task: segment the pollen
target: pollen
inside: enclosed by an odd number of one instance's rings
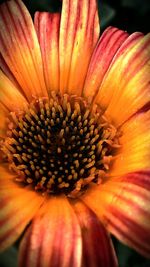
[[[33,100],[27,110],[23,111],[10,113],[8,124],[8,129],[7,136],[2,145],[2,150],[9,164],[12,171],[16,173],[16,181],[25,186],[30,186],[35,190],[39,192],[51,194],[65,194],[71,197],[76,197],[79,193],[83,193],[92,183],[99,183],[103,178],[109,169],[116,150],[120,146],[119,143],[118,133],[116,129],[102,114],[102,110],[96,105],[91,106],[82,98],[75,96],[70,96],[66,94],[62,96],[53,92],[49,98],[42,98]]]

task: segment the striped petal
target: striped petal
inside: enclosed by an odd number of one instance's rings
[[[43,73],[43,69],[40,49],[35,30],[29,13],[21,0],[10,0],[12,1],[7,1],[1,5],[0,10],[0,53],[4,61],[7,65],[9,70],[14,76],[17,81],[28,99],[31,100],[32,96],[46,96],[47,94]],[[5,67],[3,63],[1,67]],[[5,71],[6,67],[2,70]]]
[[[67,87],[67,93],[81,95],[83,88],[84,81],[86,76],[88,65],[93,51],[96,44],[98,40],[99,34],[99,22],[97,4],[96,0],[82,0],[72,1],[66,0],[63,1],[61,21],[59,46],[60,48],[59,52],[60,54],[60,88],[61,92],[65,92]]]
[[[60,18],[60,13],[36,12],[34,21],[35,27],[38,37],[41,49],[43,62],[45,79],[48,90],[57,91],[59,90],[59,38]]]
[[[89,62],[91,56],[99,35],[99,24],[96,0],[79,0],[75,1],[63,0],[62,5],[61,20],[59,14],[52,14],[42,13],[44,14],[37,13],[35,17],[35,25],[39,39],[40,44],[42,52],[45,75],[48,86],[50,90],[59,90],[63,93],[67,92],[71,94],[76,94],[81,95],[86,74]]]
[[[59,14],[36,13],[35,20],[35,27],[38,35],[41,48],[42,52],[45,76],[47,85],[50,90],[59,90],[63,93],[67,92],[73,94],[81,95],[85,78],[86,76],[88,66],[93,50],[98,39],[99,33],[99,23],[97,9],[96,0],[80,0],[74,1],[64,0],[62,4],[61,20]]]
[[[150,101],[150,34],[143,36],[139,33],[135,33],[129,37],[123,44],[118,51],[111,64],[109,69],[106,74],[100,87],[97,95],[95,101],[98,103],[106,110],[105,115],[115,122],[115,124],[119,126],[146,104]]]
[[[92,56],[87,74],[83,91],[83,95],[88,98],[92,98],[97,94],[101,84],[110,66],[110,65],[114,58],[117,51],[126,39],[127,39],[128,35],[127,33],[114,27],[108,27],[103,33],[100,38],[98,43],[94,51]]]
[[[16,111],[27,107],[27,101],[26,99],[21,93],[7,77],[0,69],[0,104],[4,106],[10,111]]]
[[[81,256],[82,250],[81,235],[80,228],[78,223],[77,218],[71,206],[66,198],[62,197],[57,197],[55,198],[47,199],[46,203],[37,215],[36,217],[23,238],[20,249],[19,256],[19,266],[23,267],[27,266],[50,267],[48,266],[59,267],[76,267],[81,266]]]
[[[18,239],[21,234],[27,225],[34,216],[43,202],[43,197],[38,196],[38,194],[25,188],[19,187],[14,181],[15,177],[8,171],[7,171],[5,167],[0,166],[0,251],[5,249]]]
[[[110,173],[110,176],[120,176],[125,174],[129,172],[132,172],[143,169],[148,169],[150,166],[150,111],[140,113],[133,117],[123,125],[120,129],[121,133],[122,131],[122,135],[120,138],[120,142],[121,146],[119,151],[116,156]]]
[[[138,171],[140,172],[131,173],[122,177],[115,178],[110,180],[104,184],[100,186],[94,187],[83,197],[83,201],[93,209],[97,215],[104,223],[109,231],[115,235],[119,239],[126,244],[132,247],[145,256],[150,258],[150,193],[150,171]]]
[[[81,226],[83,243],[82,263],[82,267],[95,267],[99,266],[104,267],[114,267],[118,266],[112,244],[110,239],[104,227],[100,222],[99,220],[93,212],[81,202],[77,202],[74,206],[76,212]]]

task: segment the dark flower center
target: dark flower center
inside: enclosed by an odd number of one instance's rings
[[[12,169],[16,172],[18,177],[16,180],[25,185],[29,185],[33,186],[35,190],[55,194],[64,193],[69,196],[76,196],[77,192],[82,192],[89,186],[90,182],[98,183],[102,178],[109,168],[110,162],[112,160],[115,148],[118,147],[118,139],[116,130],[101,114],[101,110],[96,106],[91,107],[81,98],[74,96],[65,95],[61,96],[53,93],[49,100],[42,98],[36,100],[30,104],[29,109],[19,114],[13,113],[11,115],[9,126],[8,136],[5,140],[2,149],[11,165]]]

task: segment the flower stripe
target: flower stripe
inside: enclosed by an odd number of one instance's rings
[[[115,56],[117,51],[122,44],[123,43],[124,43],[128,36],[129,35],[125,32],[114,27],[108,27],[104,32],[100,38],[98,43],[92,55],[85,83],[83,91],[83,95],[88,98],[93,98],[97,93],[99,89],[103,79],[112,61]]]
[[[88,81],[90,77],[93,79],[93,85],[96,85],[96,88],[93,87],[94,92],[93,97],[95,94],[95,97],[94,102],[98,102],[102,106],[105,110],[112,96],[113,91],[109,85],[104,91],[102,84],[103,86],[103,82],[107,76],[107,75],[111,69],[111,65],[124,53],[129,50],[143,37],[143,33],[135,33],[131,35],[130,34],[129,38],[127,33],[120,30],[116,31],[116,28],[112,27],[108,27],[104,32],[100,38],[99,42],[96,47],[91,60],[89,68],[87,77],[87,81],[85,85],[84,93],[87,98],[91,95],[88,92]],[[97,85],[94,77],[94,73],[99,70],[100,66],[101,64],[101,67],[100,71],[102,72],[102,78],[101,76],[99,86]],[[100,59],[98,60],[102,61],[100,65],[99,63],[100,62],[95,60]],[[114,46],[116,46],[116,51],[114,51]],[[104,54],[104,50],[102,54],[102,52],[105,48],[105,52]],[[107,62],[111,62],[109,63],[107,67]],[[117,39],[119,35],[120,37],[121,38]],[[99,72],[98,75],[101,75]],[[115,40],[116,42],[113,41]],[[87,90],[86,88],[87,85]],[[100,102],[103,101],[102,103]]]
[[[31,18],[22,1],[18,0],[12,0],[2,4],[0,10],[0,52],[6,63],[22,89],[27,98],[31,100],[32,95],[43,96],[47,95],[43,74],[41,54],[40,53],[40,49],[37,38]]]
[[[47,84],[51,90],[59,90],[63,93],[67,92],[73,94],[81,95],[86,74],[91,55],[99,36],[99,24],[96,1],[94,0],[86,1],[88,0],[83,0],[71,1],[67,0],[62,2],[62,6],[61,19],[59,14],[36,13],[35,18],[35,27],[38,35],[41,48],[42,52],[45,75]],[[56,76],[54,81],[53,74]]]
[[[60,31],[59,49],[60,61],[60,90],[62,93],[66,92],[73,94],[81,95],[86,74],[90,58],[93,51],[95,45],[98,40],[99,34],[99,23],[96,0],[83,0],[71,1],[67,0],[62,2],[62,9]]]
[[[1,195],[0,202],[0,251],[4,250],[14,242],[16,241],[27,225],[36,213],[43,201],[42,197],[37,195],[37,193],[23,188],[20,188],[12,181],[16,178],[3,167],[0,167],[0,197]]]
[[[148,34],[142,38],[140,35],[137,41],[132,47],[126,48],[122,53],[118,52],[119,54],[116,58],[112,63],[108,72],[104,79],[98,94],[95,101],[101,104],[101,105],[106,111],[105,115],[115,122],[116,125],[120,125],[124,122],[146,104],[150,101],[150,63],[150,35]],[[126,106],[129,108],[124,108]]]
[[[83,196],[83,201],[92,208],[95,212],[101,219],[104,223],[108,230],[112,233],[119,239],[123,242],[132,247],[145,256],[150,258],[150,242],[149,244],[150,236],[150,196],[149,192],[150,186],[149,171],[138,171],[140,172],[131,173],[126,175],[122,177],[115,177],[108,181],[104,184],[99,186],[99,188],[91,189],[86,196]],[[101,207],[98,207],[99,203],[101,203]]]
[[[120,56],[125,53],[125,54],[131,50],[129,49],[131,49],[144,37],[143,33],[139,32],[136,32],[132,34],[128,36],[128,37],[125,41],[121,46],[117,52],[114,58],[114,62],[115,61],[118,59],[119,59]]]
[[[121,46],[116,53],[110,66],[109,67],[108,71],[106,73],[105,77],[103,78],[103,82],[100,87],[98,92],[95,98],[95,102],[99,102],[105,110],[111,99],[113,94],[113,90],[109,83],[109,85],[107,87],[102,85],[106,82],[105,81],[109,73],[109,72],[114,64],[117,60],[122,58],[123,59],[124,55],[125,55],[131,51],[139,41],[143,38],[143,34],[141,33],[133,33],[133,34],[129,36]],[[119,74],[120,73],[116,72],[115,75]],[[116,85],[119,86],[119,83]],[[123,62],[123,60],[121,61]],[[118,62],[120,62],[119,60]]]
[[[59,38],[60,18],[60,14],[58,13],[36,12],[35,16],[34,21],[35,28],[37,33],[41,49],[43,62],[44,72],[47,89],[47,90],[58,91],[59,89],[59,79],[60,81],[59,74]]]
[[[60,197],[55,198],[49,198],[41,210],[40,210],[23,238],[20,249],[19,256],[19,266],[23,267],[28,266],[49,267],[47,266],[64,267],[76,267],[81,266],[82,243],[81,237],[81,233],[78,221],[76,216],[71,206],[66,198]]]
[[[81,226],[83,243],[82,264],[83,267],[95,267],[99,266],[104,267],[114,267],[118,266],[115,253],[112,244],[104,226],[101,224],[99,220],[93,212],[81,202],[77,202],[74,206],[76,212]]]
[[[117,184],[113,184],[116,190],[115,195],[115,200],[110,205],[106,212],[105,219],[108,224],[107,226],[109,231],[116,235],[117,238],[136,249],[145,256],[150,257],[150,242],[149,244],[150,236],[150,198],[149,191],[140,187],[135,185],[129,181],[130,177],[126,181],[122,180]],[[118,188],[118,191],[121,193],[116,193]]]

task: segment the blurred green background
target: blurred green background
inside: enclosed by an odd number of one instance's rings
[[[150,0],[99,0],[99,11],[101,19],[101,30],[103,31],[107,26],[111,25],[127,31],[131,33],[135,31],[141,31],[146,34],[150,31]],[[150,267],[150,261],[141,256],[133,250],[122,244],[113,237],[113,241],[119,262],[119,267]],[[26,5],[32,16],[34,16],[35,11],[39,10],[40,11],[44,11],[55,12],[61,9],[61,1],[57,0],[42,0],[44,1],[36,0],[38,1],[32,0],[25,0],[24,2]],[[10,248],[2,254],[0,256],[0,267],[17,267],[17,249],[15,246]],[[0,0],[0,3],[5,1]]]

